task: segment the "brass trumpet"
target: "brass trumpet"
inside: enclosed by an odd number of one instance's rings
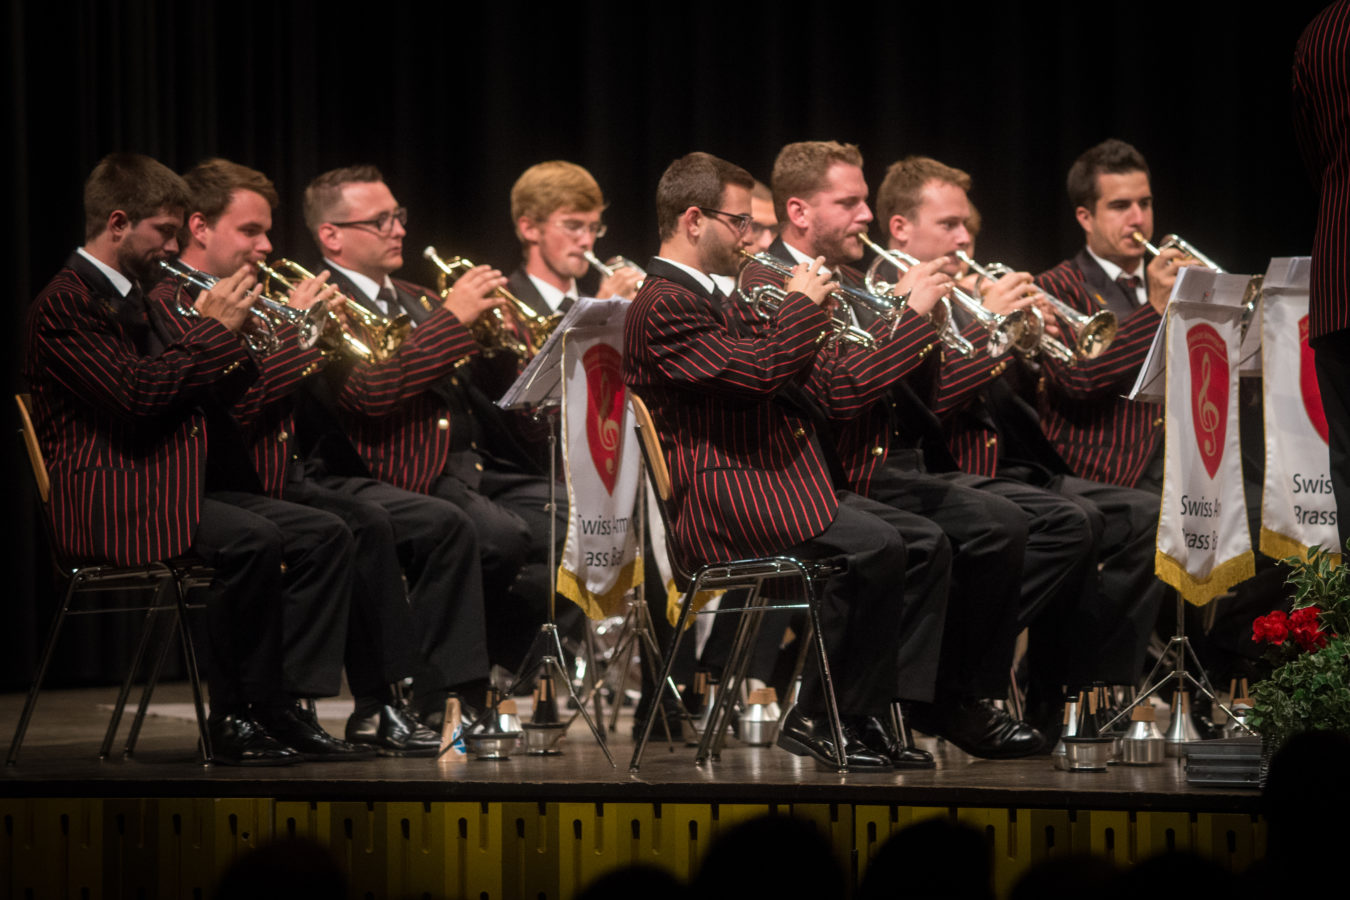
[[[951,293],[940,300],[929,313],[929,318],[945,346],[963,356],[970,356],[976,348],[959,332],[952,315],[951,298],[973,307],[970,312],[989,331],[989,355],[995,357],[1004,353],[1012,341],[1021,339],[1023,325],[1020,319],[1008,322],[984,309],[978,302],[954,287]],[[881,280],[878,275],[881,262],[890,263],[901,275],[920,262],[902,251],[883,248],[863,233],[858,237],[877,254],[863,278],[870,292],[892,293],[897,284]]]
[[[769,284],[762,284],[747,288],[741,284],[741,278],[749,267],[743,267],[737,277],[736,292],[762,318],[768,320],[776,313],[786,298],[787,292],[784,288]],[[831,317],[831,331],[821,335],[830,344],[841,341],[859,346],[869,350],[875,348],[876,340],[871,333],[841,320]]]
[[[1037,287],[1036,292],[1044,297],[1058,315],[1070,325],[1075,336],[1076,347],[1071,349],[1051,335],[1044,332],[1042,319],[1039,346],[1040,351],[1062,362],[1071,363],[1077,358],[1094,359],[1109,347],[1117,331],[1117,319],[1110,310],[1102,310],[1091,316],[1081,313],[1063,301]],[[1014,271],[1009,267],[1001,263],[992,263],[983,267],[962,250],[957,250],[954,255],[978,274],[987,279],[995,280]],[[1037,317],[1041,313],[1034,307],[1029,307]]]
[[[339,294],[347,315],[359,335],[350,333],[343,325],[341,319],[329,309],[321,313],[320,339],[326,352],[345,351],[358,359],[369,362],[383,362],[396,353],[412,327],[408,315],[401,313],[391,319],[370,310],[350,296]],[[297,285],[293,279],[305,280],[317,277],[301,264],[281,257],[272,266],[263,261],[257,264],[269,281],[275,279],[286,291],[293,291]]]
[[[260,357],[270,355],[280,349],[281,343],[277,335],[274,321],[255,304],[249,311],[251,315],[240,332],[249,348]],[[158,265],[185,285],[189,284],[209,292],[220,279],[195,269],[177,259],[159,259]],[[193,306],[175,302],[175,308],[179,314],[191,318],[201,318],[199,311]],[[259,296],[258,304],[266,298]]]
[[[476,339],[489,352],[499,350],[515,354],[522,362],[529,359],[544,344],[563,318],[561,313],[542,316],[504,288],[498,288],[493,294],[506,300],[509,312],[523,327],[528,336],[526,340],[519,339],[507,325],[505,316],[500,307],[491,309],[476,320],[472,329]],[[438,268],[438,290],[442,298],[447,297],[462,270],[473,268],[475,264],[464,257],[456,256],[446,260],[440,257],[434,246],[427,246],[422,254]]]
[[[1198,260],[1201,264],[1219,274],[1225,274],[1225,270],[1212,260],[1182,238],[1175,234],[1166,235],[1158,246],[1153,245],[1141,232],[1135,231],[1131,236],[1134,240],[1142,245],[1155,256],[1160,255],[1165,249],[1176,248],[1186,255]]]
[[[646,276],[646,271],[636,263],[622,256],[615,256],[608,263],[602,262],[591,250],[585,250],[583,255],[591,266],[607,278],[613,276],[618,269],[627,267],[636,271],[641,278],[636,285],[640,288]]]

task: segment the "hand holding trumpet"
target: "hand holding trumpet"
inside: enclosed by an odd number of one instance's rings
[[[262,287],[257,281],[248,265],[244,265],[232,275],[217,281],[209,289],[202,289],[193,306],[202,317],[215,319],[231,331],[238,332],[248,320],[251,309],[260,295]]]
[[[791,275],[784,286],[786,291],[803,293],[815,304],[829,309],[833,304],[828,302],[831,293],[839,288],[838,283],[822,270],[824,263],[824,257],[816,257],[811,263],[800,263],[793,267]]]
[[[455,281],[453,287],[447,294],[442,304],[443,308],[455,315],[465,327],[472,324],[484,313],[491,309],[503,306],[507,299],[496,292],[506,286],[507,280],[499,270],[486,265],[478,265],[469,269]]]

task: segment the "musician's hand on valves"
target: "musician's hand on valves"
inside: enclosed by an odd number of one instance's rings
[[[938,302],[951,291],[954,285],[953,278],[942,270],[950,261],[948,257],[943,256],[912,267],[899,283],[908,294],[905,308],[920,315],[927,315]]]
[[[785,291],[790,292],[804,293],[816,305],[826,305],[830,294],[840,286],[823,271],[824,257],[818,257],[809,263],[800,263],[792,268],[792,274],[785,285]]]
[[[202,291],[198,296],[194,304],[197,311],[203,318],[213,318],[232,331],[239,331],[249,317],[249,311],[256,301],[261,291],[261,284],[257,282],[249,266],[245,265],[233,274],[216,282],[211,289]]]
[[[1203,265],[1196,259],[1189,256],[1176,247],[1167,247],[1147,265],[1146,270],[1148,301],[1161,316],[1164,312],[1180,269],[1191,265]]]
[[[636,294],[638,286],[644,276],[631,266],[624,265],[616,269],[613,275],[602,278],[596,296],[602,298],[608,298],[617,297],[632,300]]]
[[[1034,304],[1041,314],[1044,326],[1044,333],[1063,343],[1073,343],[1073,339],[1068,337],[1055,309],[1043,293],[1038,292],[1035,296]]]
[[[471,325],[483,313],[504,303],[506,299],[494,293],[507,285],[507,280],[498,269],[481,264],[470,269],[456,281],[453,288],[442,304],[444,308],[453,314],[466,326]]]
[[[329,270],[325,269],[315,277],[306,279],[300,282],[291,292],[288,299],[288,304],[298,309],[307,310],[317,303],[331,304],[332,300],[338,295],[337,286],[327,283],[330,276]]]
[[[1034,294],[1033,277],[1027,272],[1011,272],[993,281],[982,282],[981,300],[984,307],[997,315],[1005,316],[1014,310],[1026,308],[1034,303]]]

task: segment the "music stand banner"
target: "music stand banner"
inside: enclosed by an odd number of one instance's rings
[[[1289,260],[1274,260],[1265,280],[1260,321],[1262,343],[1265,459],[1260,542],[1260,552],[1275,558],[1298,556],[1306,558],[1309,548],[1319,545],[1332,551],[1339,546],[1336,504],[1331,485],[1327,425],[1308,337],[1309,267],[1277,264]]]
[[[1185,302],[1174,297],[1168,308],[1166,344],[1166,411],[1165,472],[1155,560],[1155,573],[1192,604],[1202,605],[1255,573],[1243,488],[1238,423],[1238,360],[1241,308],[1207,302]]]
[[[592,620],[622,613],[623,596],[643,579],[633,512],[641,478],[640,451],[634,438],[633,416],[622,376],[622,327],[568,330],[562,337],[562,399],[563,445],[570,513],[567,537],[558,573],[558,592],[576,602]]]

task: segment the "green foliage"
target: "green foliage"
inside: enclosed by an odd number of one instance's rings
[[[1345,566],[1334,566],[1322,547],[1311,549],[1307,562],[1295,556],[1284,560],[1293,569],[1287,581],[1295,588],[1293,608],[1317,607],[1320,626],[1329,639],[1321,649],[1301,652],[1291,639],[1272,649],[1280,661],[1268,678],[1253,686],[1254,709],[1249,721],[1254,728],[1277,747],[1294,734],[1307,730],[1335,730],[1350,733],[1350,574]]]

